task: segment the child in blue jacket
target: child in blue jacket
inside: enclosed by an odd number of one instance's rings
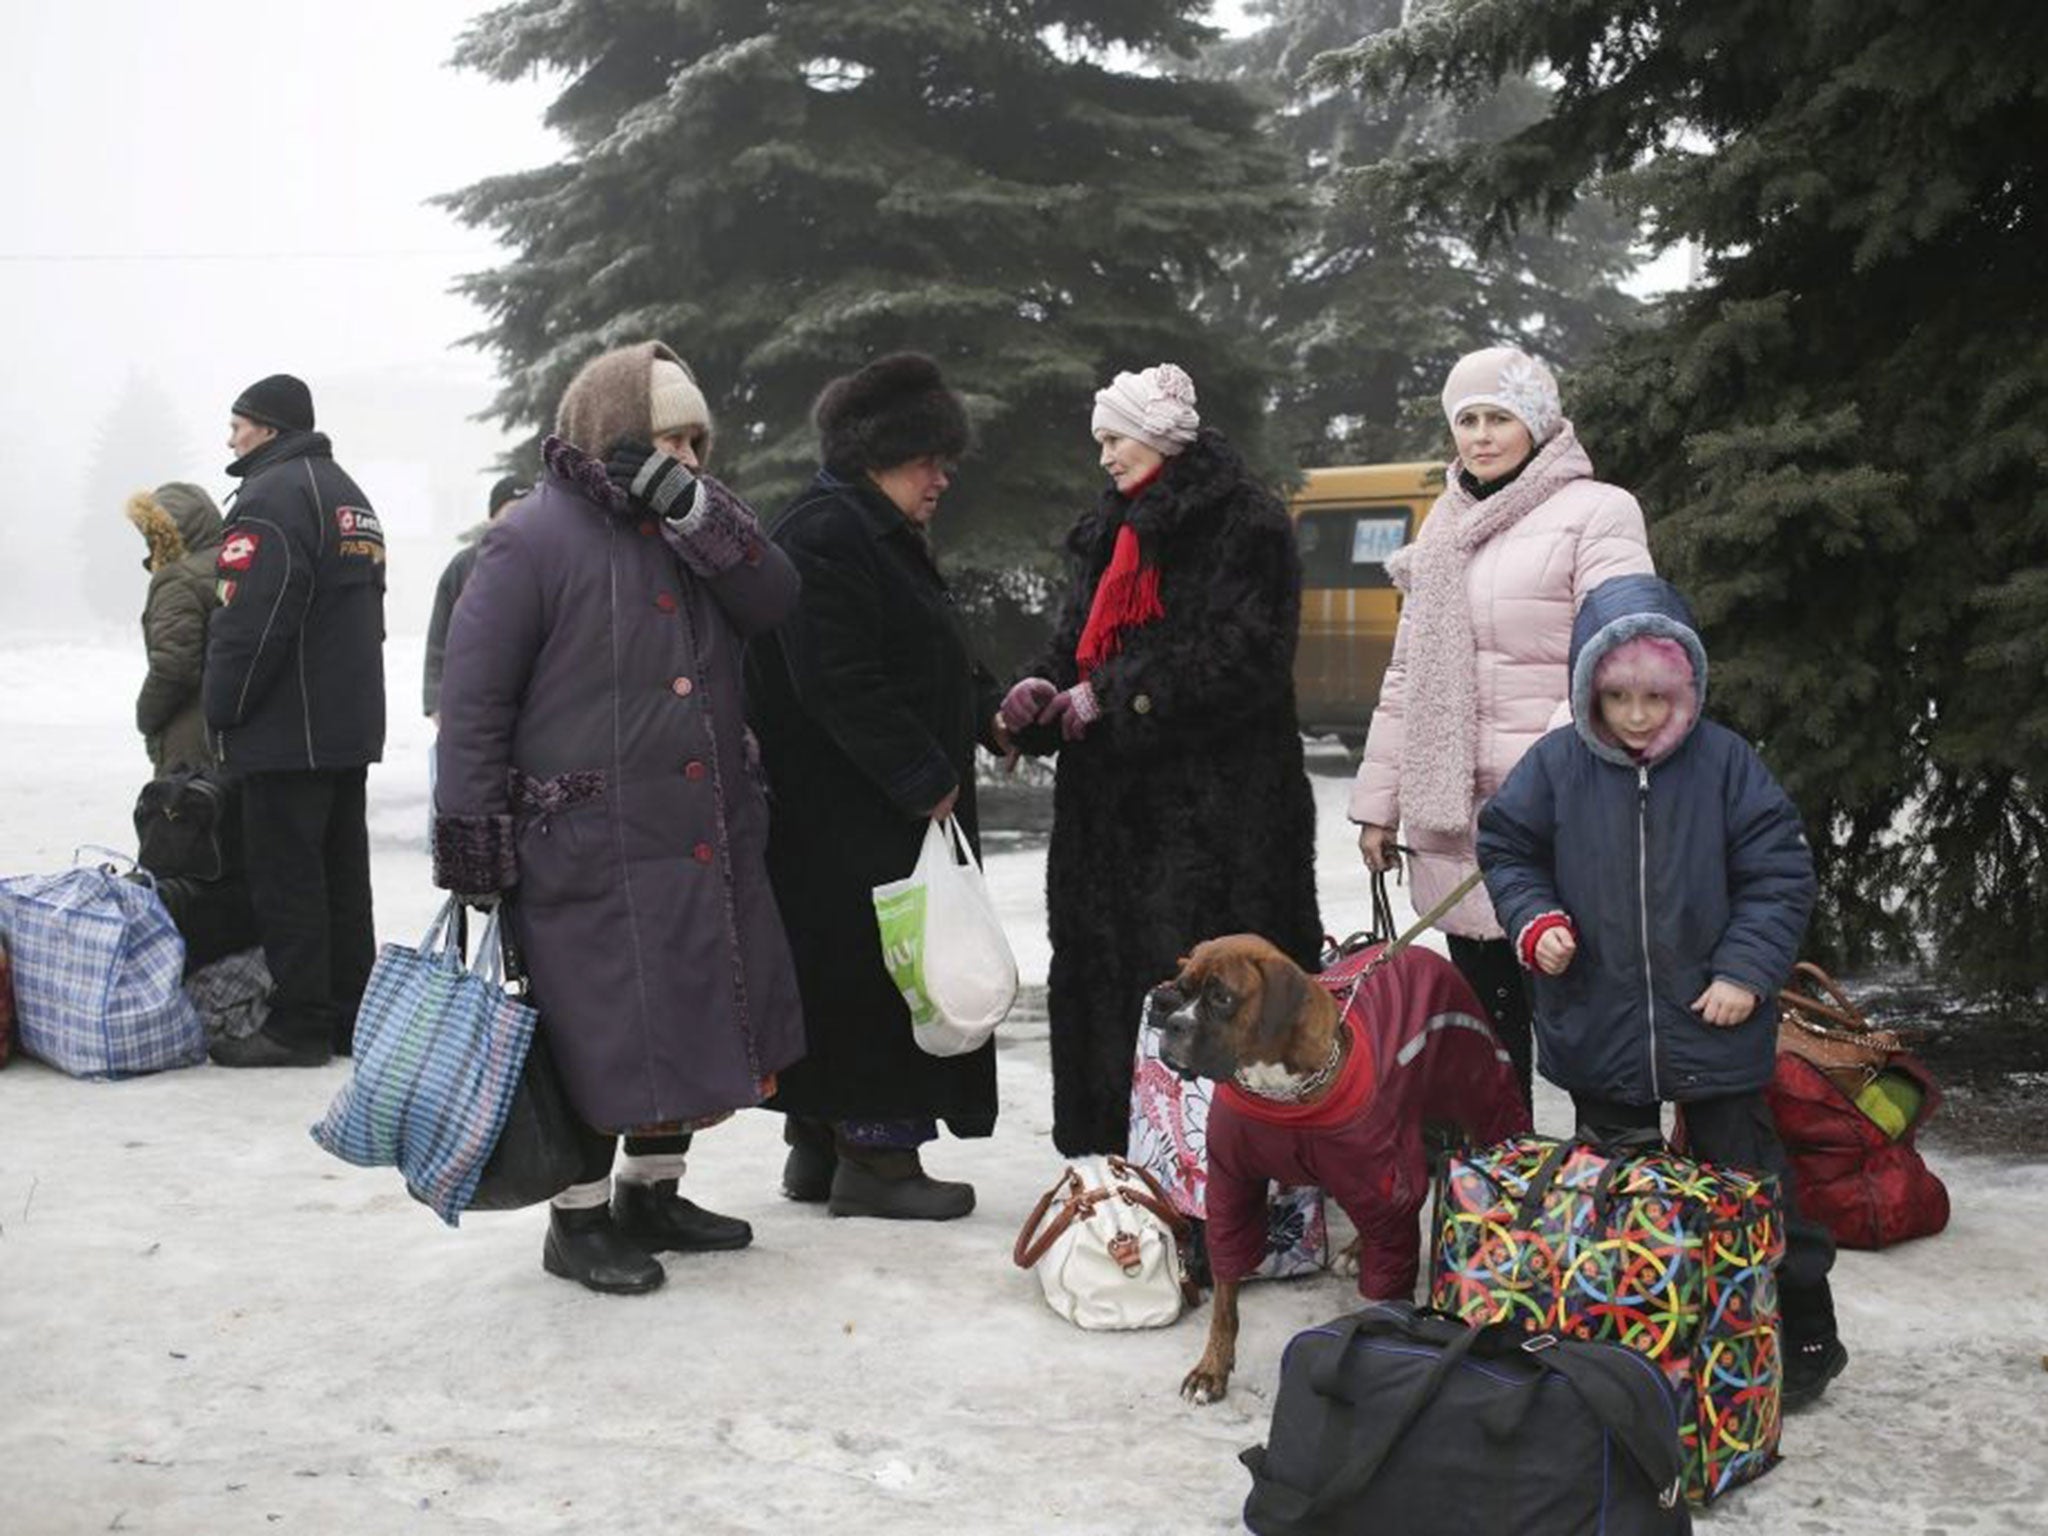
[[[1630,574],[1605,581],[1588,595],[1575,622],[1569,657],[1571,721],[1532,746],[1479,816],[1479,855],[1492,903],[1530,976],[1541,1072],[1573,1097],[1581,1134],[1606,1141],[1657,1130],[1661,1102],[1681,1103],[1692,1151],[1704,1160],[1777,1175],[1788,1248],[1779,1276],[1785,1349],[1784,1407],[1804,1406],[1844,1367],[1827,1276],[1835,1251],[1825,1227],[1799,1217],[1785,1155],[1763,1093],[1775,1067],[1776,993],[1792,972],[1817,890],[1812,861],[1797,810],[1744,739],[1702,716],[1708,661],[1684,599],[1660,577]]]

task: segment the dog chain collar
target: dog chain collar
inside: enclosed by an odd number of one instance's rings
[[[1329,1056],[1321,1067],[1300,1082],[1285,1090],[1277,1091],[1253,1087],[1247,1080],[1242,1066],[1233,1075],[1233,1081],[1241,1090],[1267,1100],[1290,1103],[1304,1102],[1320,1094],[1335,1080],[1346,1058],[1348,1027],[1341,1021],[1334,1036]]]

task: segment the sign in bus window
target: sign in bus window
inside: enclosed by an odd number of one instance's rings
[[[1352,538],[1351,561],[1353,565],[1381,565],[1402,548],[1407,536],[1408,517],[1404,514],[1391,516],[1361,516],[1355,521]]]

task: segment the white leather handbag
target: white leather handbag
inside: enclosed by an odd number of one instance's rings
[[[1180,1245],[1189,1229],[1148,1173],[1116,1155],[1078,1158],[1041,1198],[1020,1231],[1012,1254],[1017,1267],[1035,1270],[1047,1302],[1054,1311],[1085,1330],[1121,1330],[1156,1327],[1172,1324],[1195,1299],[1182,1267]]]

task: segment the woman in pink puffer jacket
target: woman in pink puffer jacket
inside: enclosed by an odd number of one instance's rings
[[[1392,867],[1397,826],[1409,850],[1414,908],[1425,913],[1475,870],[1476,815],[1526,750],[1550,728],[1569,722],[1567,656],[1574,617],[1585,594],[1612,575],[1653,571],[1642,512],[1630,493],[1594,479],[1591,463],[1563,415],[1554,378],[1541,363],[1514,348],[1499,347],[1468,354],[1451,369],[1441,398],[1458,449],[1446,486],[1413,544],[1389,561],[1389,574],[1405,594],[1402,615],[1349,808],[1365,862],[1373,871]],[[1454,961],[1490,1010],[1528,1098],[1532,1068],[1529,1009],[1514,955],[1480,884],[1439,919]]]

